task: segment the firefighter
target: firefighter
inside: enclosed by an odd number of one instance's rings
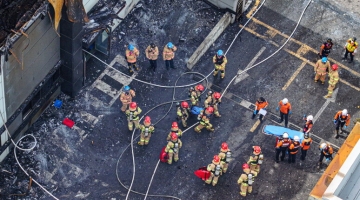
[[[301,144],[301,155],[300,160],[305,160],[305,159],[307,152],[310,148],[310,146],[312,142],[312,138],[310,138],[309,133],[305,133],[304,135],[304,139]]]
[[[180,140],[175,132],[171,133],[171,139],[168,143],[165,149],[165,152],[168,153],[168,161],[167,159],[168,164],[172,164],[172,162],[173,158],[175,163],[176,162],[179,160],[179,151],[182,146],[182,144],[181,140]]]
[[[260,166],[262,163],[264,158],[262,153],[261,150],[260,146],[253,146],[253,153],[250,157],[247,163],[248,165],[249,163],[251,171],[255,171],[257,173],[254,176],[255,178],[260,171]]]
[[[259,113],[260,109],[264,109],[265,110],[268,105],[268,102],[262,97],[261,97],[256,101],[255,106],[255,107],[252,117],[253,120],[258,113]],[[259,119],[261,122],[264,116],[261,114],[260,114]]]
[[[128,123],[128,127],[131,132],[133,129],[133,125],[135,125],[135,128],[139,128],[139,116],[142,111],[139,107],[138,107],[136,102],[131,102],[127,111],[126,109],[126,113],[125,111],[127,117]]]
[[[282,122],[285,118],[285,126],[287,129],[288,123],[288,115],[292,113],[291,108],[292,110],[291,105],[288,100],[289,99],[285,98],[284,99],[279,101],[278,106],[276,109],[278,111],[280,111],[280,119],[279,123],[283,123]]]
[[[219,70],[221,73],[221,78],[223,79],[225,76],[225,67],[227,63],[227,59],[224,54],[222,50],[218,50],[216,54],[213,58],[213,62],[215,66],[215,69],[213,75],[215,78],[217,75]]]
[[[240,195],[245,197],[248,192],[250,194],[252,191],[252,186],[254,181],[254,177],[257,175],[256,172],[251,171],[251,170],[248,164],[246,163],[245,162],[242,166],[243,172],[244,172],[239,178],[237,182],[240,186]]]
[[[187,126],[187,118],[188,120],[190,110],[188,102],[184,101],[182,102],[178,105],[177,112],[178,120],[181,120],[182,122],[183,127],[186,128]]]
[[[324,157],[325,157],[327,162],[331,161],[332,159],[333,149],[330,145],[329,143],[322,143],[319,148],[320,152],[320,158],[318,164],[318,168],[320,168],[322,166],[323,162],[322,162]]]
[[[167,137],[167,141],[170,141],[171,139],[171,134],[174,133],[178,136],[179,139],[181,139],[183,133],[181,129],[179,129],[178,124],[177,122],[172,122],[171,130]]]
[[[354,56],[357,50],[358,44],[355,37],[351,38],[347,41],[347,42],[344,47],[345,51],[345,53],[343,59],[343,60],[347,60],[347,55],[350,54],[350,59],[349,63],[352,63],[353,61]]]
[[[291,139],[290,141],[288,133],[284,132],[286,133],[283,133],[282,138],[281,137],[277,143],[276,148],[276,163],[280,162],[279,161],[279,157],[281,151],[281,161],[284,161],[285,155],[291,142]]]
[[[313,120],[313,116],[312,115],[308,115],[307,118],[305,114],[304,116],[305,124],[303,128],[303,133],[306,134],[304,133],[309,133],[311,130],[313,125],[313,121],[311,120]]]
[[[126,55],[126,59],[128,64],[129,72],[132,73],[134,69],[137,71],[139,71],[139,69],[136,64],[137,58],[139,56],[139,52],[138,49],[131,44],[129,44],[127,49],[125,53]]]
[[[289,154],[288,163],[295,163],[296,158],[296,154],[297,154],[301,146],[300,141],[300,140],[299,136],[294,136],[294,141],[289,145],[289,149],[288,150]]]
[[[320,58],[320,59],[324,57],[327,57],[329,55],[330,51],[331,50],[333,45],[332,40],[331,38],[328,38],[326,42],[325,42],[321,45],[320,50],[318,54]]]
[[[220,152],[218,155],[220,159],[220,161],[222,168],[222,172],[225,173],[226,173],[226,172],[228,168],[229,163],[231,159],[231,152],[229,148],[228,149],[228,144],[225,142],[224,141],[221,145]]]
[[[151,135],[153,134],[155,129],[154,126],[151,125],[151,118],[148,116],[147,115],[144,119],[144,124],[140,126],[140,133],[141,131],[140,138],[140,142],[139,140],[138,145],[148,145]]]
[[[153,43],[151,43],[146,49],[145,51],[146,57],[149,60],[150,64],[150,69],[152,69],[155,73],[157,66],[157,61],[159,53],[158,47]]]
[[[336,132],[335,138],[338,139],[339,137],[339,130],[341,126],[341,129],[346,129],[348,125],[349,127],[350,121],[350,115],[348,113],[347,109],[343,109],[345,110],[339,111],[337,112],[334,117],[334,121],[333,121],[336,126],[335,134]]]
[[[122,103],[121,111],[125,112],[128,108],[128,105],[132,102],[132,98],[135,97],[135,91],[133,90],[128,86],[124,86],[122,93],[120,95],[120,100]]]
[[[174,63],[173,61],[175,54],[174,52],[177,50],[177,47],[170,42],[166,44],[163,50],[163,58],[165,62],[166,69],[169,70],[170,67],[174,69],[176,69],[176,67],[174,67]]]
[[[330,62],[329,62],[327,57],[323,57],[323,58],[317,61],[315,65],[314,70],[316,74],[314,80],[315,84],[320,78],[321,83],[324,84],[325,82],[326,75],[330,68]]]
[[[210,184],[211,184],[211,182],[214,187],[217,183],[220,175],[222,175],[222,171],[220,161],[220,159],[218,155],[215,155],[213,158],[212,163],[207,166],[207,171],[211,172],[211,173],[210,177],[206,180],[205,179],[205,183]]]
[[[329,79],[328,84],[329,82],[328,90],[328,94],[323,97],[325,98],[331,98],[332,96],[333,90],[335,89],[336,85],[339,80],[338,66],[337,64],[333,64],[331,67],[331,69],[328,74],[329,74]]]
[[[218,106],[221,102],[221,98],[220,100],[221,94],[218,92],[213,92],[212,94],[207,97],[204,103],[205,108],[210,107],[208,106],[212,106],[214,109],[214,116],[217,117],[221,117],[221,115],[220,115],[218,110]]]
[[[198,125],[196,126],[194,130],[199,133],[201,133],[201,131],[204,127],[208,130],[212,132],[213,130],[214,132],[214,128],[213,128],[211,123],[210,122],[210,117],[213,113],[214,112],[214,108],[212,107],[208,107],[198,115],[198,120],[200,120]]]
[[[196,85],[195,87],[191,87],[189,91],[189,95],[192,106],[198,106],[198,102],[200,101],[200,96],[204,90],[205,89],[203,85],[201,84]]]

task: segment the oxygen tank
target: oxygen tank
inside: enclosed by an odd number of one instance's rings
[[[145,129],[144,136],[147,137],[148,137],[149,133],[149,128],[147,126]]]
[[[220,175],[220,171],[221,169],[220,165],[216,165],[215,172],[215,176],[219,176]]]
[[[133,119],[133,112],[130,112],[129,116],[129,120],[132,121]]]
[[[248,175],[248,184],[250,187],[253,183],[253,176],[250,172]]]
[[[259,156],[258,163],[260,166],[263,162],[263,154],[261,154]]]
[[[175,154],[176,153],[178,152],[178,143],[175,143],[174,146],[173,150]]]
[[[229,163],[231,160],[231,153],[229,150],[226,154],[226,163]]]

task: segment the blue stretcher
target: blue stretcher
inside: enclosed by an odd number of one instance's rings
[[[288,128],[278,126],[270,125],[265,125],[263,129],[263,133],[269,135],[274,135],[280,137],[282,137],[283,133],[286,132],[288,133],[290,138],[293,139],[294,139],[294,136],[299,136],[300,140],[301,143],[304,138],[304,133],[299,131],[292,130]]]

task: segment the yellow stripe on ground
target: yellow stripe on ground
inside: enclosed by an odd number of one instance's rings
[[[254,132],[259,125],[260,124],[260,120],[258,119],[250,130],[250,132]]]
[[[301,64],[291,77],[287,82],[282,89],[283,90],[285,91],[292,82],[296,77],[299,73],[304,67],[307,63],[306,62],[302,62]]]
[[[248,18],[252,17],[251,16],[255,11],[260,3],[260,0],[256,0],[254,5],[251,10],[250,10],[246,16]]]

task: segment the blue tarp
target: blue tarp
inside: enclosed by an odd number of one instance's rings
[[[204,110],[204,108],[196,106],[192,106],[191,109],[191,113],[195,115],[199,115],[202,110]]]
[[[298,135],[300,139],[300,143],[304,138],[304,133],[299,131],[292,130],[288,128],[278,126],[270,125],[266,125],[263,129],[263,133],[270,135],[273,135],[281,137],[282,136],[284,132],[286,132],[288,133],[290,138],[293,139],[294,139],[294,136]]]

